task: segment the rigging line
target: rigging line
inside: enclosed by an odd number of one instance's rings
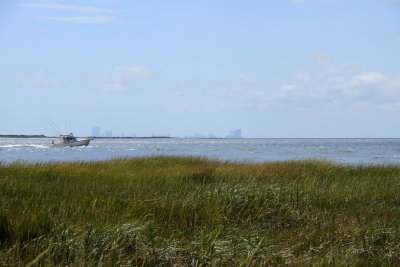
[[[59,134],[61,134],[61,130],[59,128],[51,119],[47,118],[45,118],[46,121],[53,129],[55,131]]]
[[[70,131],[73,132],[72,127],[72,125],[71,118],[69,119],[70,125]]]
[[[65,132],[68,133],[68,130],[66,117],[66,113],[64,113],[64,118],[65,128]]]

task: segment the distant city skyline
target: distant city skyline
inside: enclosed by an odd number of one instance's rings
[[[157,134],[153,132],[150,136],[139,136],[142,137],[163,137],[194,138],[243,138],[242,133],[242,129],[234,129],[236,130],[231,130],[229,134],[228,135],[219,137],[212,133],[204,134],[196,133],[192,135],[186,136],[173,136],[169,133],[165,134]],[[113,136],[113,132],[110,130],[106,130],[102,132],[101,131],[101,127],[99,126],[95,126],[93,127],[92,128],[92,137],[137,137],[135,133],[131,133],[127,135],[125,133],[121,133]]]
[[[182,137],[195,135],[225,137],[234,129],[241,128],[246,138],[329,137],[400,137],[400,17],[400,0],[265,0],[261,1],[219,0],[186,1],[178,0],[159,1],[83,0],[4,0],[0,5],[0,134],[34,134],[55,135],[54,130],[47,125],[45,118],[51,117],[57,125],[64,125],[65,118],[73,123],[71,129],[77,136],[90,136],[92,127],[97,125],[105,129],[99,135],[126,135],[149,136],[163,134]]]

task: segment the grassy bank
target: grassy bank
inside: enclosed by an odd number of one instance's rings
[[[109,265],[189,265],[330,264],[387,264],[400,265],[400,166],[345,166],[326,162],[308,161],[256,164],[244,164],[212,161],[198,158],[163,157],[112,160],[104,162],[39,164],[33,165],[0,165],[0,265],[40,264],[51,265],[91,265],[102,263]]]

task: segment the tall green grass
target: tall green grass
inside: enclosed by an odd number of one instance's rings
[[[191,157],[150,157],[148,158],[118,159],[101,162],[90,162],[0,165],[0,265],[95,265],[99,264],[114,265],[283,265],[325,264],[346,265],[400,265],[400,169],[399,165],[387,166],[347,166],[321,161],[295,161],[258,164],[223,162]]]

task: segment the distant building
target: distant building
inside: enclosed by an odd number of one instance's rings
[[[230,134],[225,137],[227,138],[242,138],[242,131],[241,129],[238,129],[230,131]]]
[[[100,131],[100,126],[95,126],[97,127],[93,127],[92,130],[92,136],[95,137],[99,137],[101,136]]]
[[[185,138],[205,138],[205,136],[199,133],[195,133],[194,135],[189,136],[185,136]]]
[[[217,136],[215,134],[211,133],[210,133],[207,135],[199,133],[195,133],[194,135],[186,136],[183,137],[186,138],[217,138]],[[169,137],[169,134],[168,135]]]
[[[112,131],[108,130],[107,129],[105,136],[108,137],[112,137]]]

